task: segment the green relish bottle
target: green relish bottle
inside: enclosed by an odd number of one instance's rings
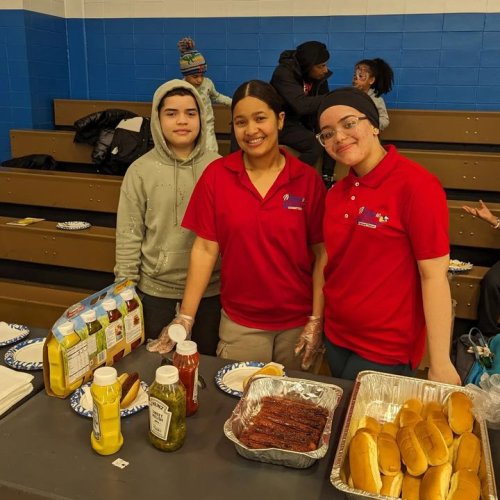
[[[149,394],[149,422],[150,426],[149,433],[150,442],[157,448],[163,451],[175,451],[184,445],[186,434],[186,391],[179,379],[179,373],[177,367],[173,366],[161,366],[156,371],[155,380],[150,387]]]

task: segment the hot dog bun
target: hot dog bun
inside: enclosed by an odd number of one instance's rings
[[[382,487],[380,493],[382,495],[394,497],[399,498],[401,493],[403,478],[403,474],[400,470],[396,475],[392,476],[382,476]]]
[[[479,438],[471,432],[466,432],[461,435],[455,444],[453,463],[453,470],[457,471],[461,469],[468,469],[477,474],[478,472],[481,459],[481,444]]]
[[[449,462],[441,465],[429,468],[423,476],[420,488],[420,498],[427,500],[445,500],[448,492],[450,480],[452,472],[452,468]]]
[[[429,413],[427,417],[427,421],[432,422],[437,426],[441,433],[448,447],[452,445],[454,437],[451,429],[448,423],[448,421],[443,412],[440,410],[438,411],[433,411]]]
[[[382,426],[381,432],[383,432],[391,435],[395,440],[399,429],[397,425],[392,422],[385,422]]]
[[[423,419],[427,419],[429,415],[433,412],[441,412],[442,414],[443,408],[443,407],[439,402],[435,401],[430,401],[424,405],[421,414],[423,418]]]
[[[474,421],[474,417],[472,413],[472,402],[466,394],[462,392],[456,391],[449,396],[447,403],[447,410],[448,422],[452,430],[457,434],[462,434],[465,432],[472,432]]]
[[[420,414],[408,408],[402,408],[399,413],[399,423],[400,427],[414,426],[418,422],[423,420]]]
[[[405,464],[409,473],[414,476],[418,476],[422,474],[427,470],[428,464],[426,456],[417,438],[413,427],[402,427],[398,432],[396,441],[399,447],[403,463]]]
[[[140,387],[140,381],[139,376],[137,372],[129,373],[124,373],[119,376],[118,379],[122,387],[122,391],[120,403],[120,408],[126,408],[131,405],[136,398]]]
[[[404,475],[402,483],[402,491],[401,496],[403,500],[419,500],[420,496],[420,492],[421,478],[419,477],[415,477],[406,472]]]
[[[365,416],[361,418],[359,427],[369,428],[369,429],[373,431],[371,432],[376,435],[381,431],[381,424],[374,418],[370,416]]]
[[[421,400],[417,398],[413,398],[406,400],[403,404],[402,409],[409,409],[413,411],[418,414],[422,414],[421,413],[423,406],[423,404]]]
[[[373,493],[379,493],[382,486],[382,482],[379,471],[377,459],[377,445],[375,440],[372,435],[367,432],[357,432],[351,440],[349,451],[349,463],[352,482],[355,489],[359,489]]]
[[[421,421],[415,425],[414,430],[417,438],[426,456],[429,465],[434,466],[440,465],[449,461],[449,451],[443,436],[436,425],[434,423],[427,421]]]
[[[465,469],[461,469],[454,473],[451,478],[450,489],[446,500],[478,500],[480,496],[481,484],[478,476],[472,471]]]
[[[396,476],[401,470],[401,458],[399,448],[394,437],[386,433],[380,433],[377,438],[378,463],[380,472],[384,475],[389,476]]]

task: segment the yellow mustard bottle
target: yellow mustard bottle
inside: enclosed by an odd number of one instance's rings
[[[81,339],[75,331],[72,321],[68,321],[57,327],[63,338],[62,342],[58,342],[58,339],[53,336],[48,342],[47,347],[48,359],[50,368],[49,372],[50,388],[55,395],[61,397],[65,397],[78,388],[83,381],[82,377],[70,382],[70,375],[68,372],[68,360],[67,358],[68,350],[77,345]]]
[[[93,427],[91,435],[91,444],[93,449],[100,455],[109,455],[118,452],[123,444],[123,437],[121,432],[120,411],[121,385],[117,378],[117,372],[115,368],[111,367],[103,367],[97,369],[94,373],[94,377],[91,386],[91,392],[93,403]]]

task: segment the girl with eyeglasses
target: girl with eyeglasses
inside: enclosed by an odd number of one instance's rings
[[[393,70],[387,62],[379,58],[373,59],[364,59],[356,63],[353,78],[352,85],[356,88],[368,94],[376,105],[379,115],[379,130],[384,130],[388,126],[390,121],[385,102],[381,95],[389,93],[392,89],[394,78]]]
[[[355,88],[344,88],[328,93],[319,109],[320,140],[331,157],[350,168],[348,175],[333,186],[327,194],[323,229],[328,260],[324,270],[325,326],[327,357],[333,376],[355,380],[360,370],[372,370],[412,376],[423,358],[426,342],[430,357],[428,379],[453,384],[460,384],[460,378],[449,357],[451,322],[451,297],[447,275],[449,260],[448,211],[444,190],[435,176],[416,163],[400,155],[394,146],[382,147],[379,138],[379,118],[376,106],[367,94]]]

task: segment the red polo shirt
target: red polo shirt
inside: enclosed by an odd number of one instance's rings
[[[387,156],[366,176],[356,177],[352,168],[347,177],[334,185],[327,195],[324,224],[325,243],[328,255],[328,263],[325,269],[325,333],[329,340],[336,345],[349,349],[368,360],[382,364],[407,364],[416,367],[422,358],[425,344],[425,322],[417,261],[440,257],[449,253],[448,224],[448,212],[445,194],[437,178],[419,165],[400,155],[394,146],[389,146]]]
[[[238,324],[268,330],[281,330],[304,325],[312,310],[312,273],[314,261],[310,246],[323,241],[322,222],[326,189],[316,171],[282,149],[286,159],[285,166],[266,196],[262,197],[251,182],[244,167],[241,151],[215,161],[208,166],[196,185],[182,223],[183,227],[194,231],[198,236],[219,243],[221,255],[221,303],[228,316]]]

